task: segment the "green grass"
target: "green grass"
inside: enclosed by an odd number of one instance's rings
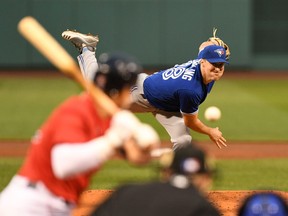
[[[1,100],[0,119],[1,130],[0,131],[0,139],[28,139],[33,135],[35,130],[39,127],[55,107],[71,94],[79,92],[79,87],[73,82],[65,77],[42,78],[40,77],[31,78],[21,77],[11,77],[0,77],[0,96]]]
[[[287,169],[288,167],[288,159],[259,159],[255,160],[251,159],[247,160],[217,160],[217,168],[219,172],[215,181],[214,188],[218,190],[244,190],[267,189],[273,189],[277,190],[288,191],[288,186],[286,180],[288,177]]]
[[[258,159],[256,160],[217,160],[216,165],[217,171],[214,180],[212,190],[245,190],[270,189],[288,191],[288,187],[287,183],[288,175],[287,169],[288,165],[288,159]],[[104,166],[93,178],[89,189],[113,189],[121,184],[131,182],[143,182],[158,179],[159,175],[157,162],[155,160],[149,164],[142,167],[138,167],[132,166],[125,161],[117,160],[112,160],[107,162]],[[0,163],[0,168],[1,172],[0,179],[0,191],[6,186],[11,178],[16,172],[20,166],[23,159],[19,158],[1,158]]]
[[[288,91],[287,84],[287,80],[283,80],[279,79],[275,80],[268,80],[223,79],[216,83],[216,85],[211,94],[204,103],[200,115],[203,113],[203,108],[213,105],[218,106],[222,111],[222,119],[218,122],[211,125],[219,125],[228,139],[233,140],[288,140],[287,126],[288,116],[288,102],[287,97]]]
[[[199,118],[209,125],[214,127],[219,126],[227,140],[288,140],[287,126],[288,118],[288,100],[286,99],[288,94],[287,80],[275,79],[255,79],[251,80],[247,79],[232,79],[224,78],[215,84],[211,93],[200,107]],[[2,102],[0,112],[0,139],[29,139],[46,118],[53,109],[68,96],[79,92],[79,87],[73,82],[65,77],[33,78],[14,77],[1,77],[0,82],[0,97]],[[167,133],[151,114],[139,114],[138,116],[141,120],[150,124],[157,129],[161,138],[166,140],[170,138]],[[207,122],[204,118],[204,112],[207,107],[213,105],[218,106],[222,112],[222,118],[217,122]],[[209,137],[193,132],[192,133],[195,140],[207,140]]]
[[[288,93],[287,80],[277,79],[268,80],[262,79],[232,79],[224,78],[215,84],[211,93],[200,108],[199,115],[204,122],[211,126],[219,126],[227,140],[266,141],[287,141],[288,103],[287,97]],[[79,87],[72,81],[64,77],[37,78],[15,77],[4,77],[0,76],[0,96],[1,100],[0,117],[0,139],[29,139],[53,109],[67,97],[80,91]],[[288,175],[286,171],[288,166],[288,159],[258,159],[256,160],[217,160],[216,164],[219,171],[213,187],[214,190],[245,190],[267,188],[273,188],[288,191],[287,181]],[[156,163],[140,168],[132,167],[124,161],[109,161],[104,167],[92,180],[91,189],[112,189],[119,184],[129,181],[145,181],[157,178]],[[22,162],[22,158],[0,158],[0,192],[16,172]],[[203,117],[204,109],[212,105],[218,106],[222,112],[222,118],[217,122],[207,122]],[[138,116],[141,120],[150,124],[158,131],[162,139],[169,140],[168,136],[164,129],[156,121],[151,114],[139,114]],[[192,132],[194,140],[208,140],[206,136]]]
[[[154,179],[158,179],[158,175],[159,175],[158,171],[157,162],[151,162],[147,165],[141,166],[134,166],[122,160],[112,160],[105,164],[103,168],[94,176],[90,188],[95,189],[112,189],[118,186],[117,185],[129,182],[142,182],[149,181]]]
[[[9,182],[13,176],[18,170],[20,166],[23,161],[23,158],[0,158],[0,192]]]
[[[276,141],[284,141],[288,140],[287,126],[288,118],[288,105],[287,94],[288,96],[287,80],[276,79],[274,80],[265,80],[261,79],[257,80],[235,79],[223,79],[215,83],[212,91],[208,96],[205,102],[200,106],[199,117],[203,122],[210,126],[214,127],[219,126],[222,131],[224,136],[229,140],[240,140],[263,141],[267,140]],[[204,112],[206,108],[214,105],[220,108],[223,117],[217,122],[209,122],[204,119]],[[140,118],[147,123],[152,122],[154,126],[160,133],[163,139],[169,139],[168,135],[160,125],[149,117],[152,115],[142,114],[141,113]],[[195,140],[208,140],[207,136],[197,133],[192,131],[192,135]]]

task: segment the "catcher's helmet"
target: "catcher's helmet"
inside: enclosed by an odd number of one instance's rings
[[[142,68],[135,58],[125,53],[119,52],[115,52],[110,54],[106,53],[101,54],[98,61],[99,67],[94,79],[94,83],[101,88],[102,88],[105,93],[110,96],[121,91],[125,87],[130,87],[134,85],[136,81],[138,74],[142,72]]]

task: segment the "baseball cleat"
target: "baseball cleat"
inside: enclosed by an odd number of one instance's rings
[[[99,38],[98,35],[95,35],[95,36],[89,33],[90,34],[83,34],[74,30],[75,31],[69,30],[67,30],[62,33],[62,37],[66,40],[70,41],[76,47],[81,54],[83,47],[86,47],[91,51],[95,52],[97,43],[99,42]]]

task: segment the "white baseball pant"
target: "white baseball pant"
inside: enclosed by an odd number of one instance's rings
[[[53,194],[47,189],[43,183],[39,182],[31,184],[27,178],[17,175],[12,178],[12,179],[6,188],[2,192],[0,195],[0,215],[3,216],[40,216],[70,216],[72,213],[72,211],[75,207],[75,205],[70,203],[65,202],[63,199]]]

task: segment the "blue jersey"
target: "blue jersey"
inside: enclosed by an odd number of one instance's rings
[[[171,112],[179,112],[190,114],[195,113],[198,109],[199,105],[203,102],[213,87],[214,81],[213,81],[206,85],[203,82],[202,75],[200,69],[200,59],[195,59],[180,65],[175,65],[174,67],[161,71],[155,73],[146,78],[143,85],[144,89],[144,96],[146,97],[150,104],[159,109]]]

